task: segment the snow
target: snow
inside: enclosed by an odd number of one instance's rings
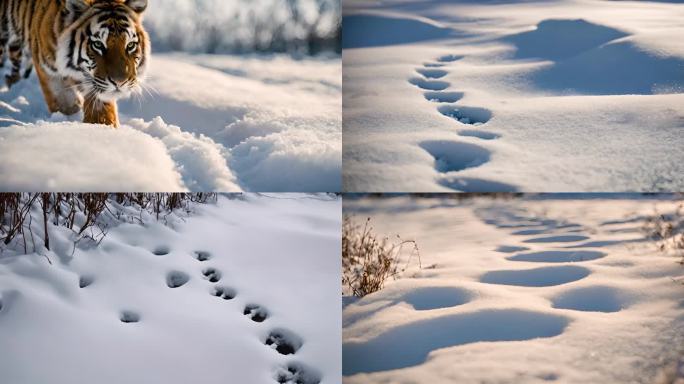
[[[72,122],[61,122],[42,125],[38,124],[18,125],[10,129],[0,128],[0,152],[3,158],[0,167],[3,189],[18,191],[51,191],[70,186],[77,190],[100,191],[116,191],[121,185],[121,181],[125,180],[128,188],[132,190],[181,190],[185,188],[174,162],[166,148],[160,141],[131,128],[124,127],[117,131],[101,126],[91,127]],[[103,153],[103,147],[118,157],[113,159],[107,153]],[[92,180],[99,180],[98,184],[92,184]]]
[[[292,366],[310,383],[338,384],[341,373],[341,305],[339,295],[340,199],[327,196],[288,195],[220,197],[218,203],[193,207],[193,214],[171,214],[158,221],[148,215],[141,215],[143,223],[122,223],[111,228],[99,247],[86,247],[83,241],[74,249],[73,234],[62,227],[50,226],[51,252],[38,245],[38,252],[27,254],[3,246],[0,255],[0,369],[4,382],[13,384],[97,382],[101,383],[142,382],[189,383],[201,378],[204,383],[275,383],[277,374]],[[282,355],[266,342],[274,334],[298,348],[294,354]],[[263,322],[252,321],[255,311],[268,316]],[[42,219],[34,219],[34,233],[41,233]],[[248,315],[243,314],[247,305],[259,306]],[[113,204],[109,207],[116,212],[126,211]]]
[[[56,191],[72,190],[141,191],[239,191],[302,192],[338,191],[341,187],[341,70],[339,57],[329,56],[295,58],[283,55],[210,55],[166,53],[153,55],[145,94],[119,102],[122,127],[114,132],[109,127],[80,124],[81,116],[66,117],[48,114],[36,77],[21,82],[10,90],[0,89],[0,149],[12,166],[0,168],[1,190]],[[159,179],[147,176],[158,173]]]
[[[523,1],[378,1],[352,0],[344,3],[343,39],[345,67],[343,181],[345,192],[541,191],[553,192],[670,191],[681,189],[684,159],[682,151],[684,68],[684,44],[675,37],[683,34],[684,5],[673,2],[574,0]],[[455,163],[456,167],[444,167],[445,163]]]
[[[370,216],[375,233],[384,236],[400,235],[403,240],[417,240],[423,269],[414,260],[398,279],[388,281],[384,289],[360,299],[344,297],[343,322],[343,383],[541,383],[545,382],[580,383],[680,383],[684,375],[684,299],[684,268],[673,255],[662,253],[643,233],[644,220],[655,212],[670,213],[678,206],[669,196],[609,195],[527,195],[523,197],[489,197],[461,198],[456,196],[424,198],[405,196],[377,198],[354,198],[345,200],[343,211],[361,221]],[[555,237],[555,241],[530,241]]]

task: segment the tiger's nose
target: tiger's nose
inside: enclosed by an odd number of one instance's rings
[[[126,76],[120,76],[122,75],[117,76],[115,75],[109,77],[109,80],[117,89],[122,87],[126,81],[127,80]]]

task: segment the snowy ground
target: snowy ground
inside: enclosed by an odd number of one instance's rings
[[[339,191],[341,187],[341,69],[339,56],[294,59],[289,56],[251,56],[172,54],[153,54],[147,85],[149,89],[142,98],[133,98],[119,103],[123,127],[115,131],[107,127],[80,124],[81,117],[49,116],[35,76],[11,89],[0,89],[0,189],[10,191],[185,191]]]
[[[66,383],[194,383],[267,383],[338,384],[341,373],[341,305],[339,297],[340,200],[324,196],[277,195],[269,198],[251,195],[244,200],[219,199],[218,205],[199,206],[197,213],[183,219],[168,217],[168,225],[143,216],[146,225],[122,224],[112,229],[98,248],[72,250],[71,234],[62,228],[50,227],[52,252],[18,255],[5,248],[0,251],[0,370],[3,384]],[[41,221],[34,230],[40,234]]]
[[[419,241],[423,270],[414,263],[401,279],[389,282],[383,290],[357,301],[347,299],[343,314],[343,370],[346,383],[544,383],[683,383],[684,377],[684,286],[672,280],[684,281],[684,268],[671,256],[663,255],[641,232],[645,217],[657,207],[660,213],[671,212],[675,204],[666,200],[585,198],[581,200],[553,197],[491,200],[484,198],[463,201],[440,199],[413,200],[403,197],[383,200],[345,200],[345,212],[362,219],[369,215],[378,233]]]
[[[343,41],[344,45],[344,190],[349,191],[590,191],[672,191],[684,188],[684,153],[680,150],[684,145],[684,43],[676,37],[684,35],[684,5],[679,1],[654,2],[586,0],[511,1],[437,0],[349,0],[344,3]]]

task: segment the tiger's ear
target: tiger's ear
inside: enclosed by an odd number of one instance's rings
[[[143,13],[146,9],[148,4],[148,0],[126,0],[125,4],[134,11],[138,13]]]
[[[64,0],[65,5],[66,9],[70,12],[77,13],[82,13],[86,11],[92,4],[92,0]]]

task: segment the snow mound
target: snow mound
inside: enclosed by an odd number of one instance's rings
[[[601,25],[594,24],[582,19],[573,20],[559,19],[548,19],[539,23],[533,31],[525,32],[502,39],[512,43],[516,49],[514,58],[518,59],[533,58],[555,60],[568,58],[597,47],[611,41],[628,35],[621,31]]]
[[[128,191],[186,190],[181,177],[173,161],[160,141],[128,127],[115,130],[106,126],[87,126],[77,123],[45,123],[0,127],[0,152],[3,160],[0,164],[1,188],[7,191],[120,191],[124,179]]]
[[[632,39],[627,38],[593,48],[569,59],[557,63],[549,67],[532,74],[530,78],[537,88],[549,90],[566,94],[611,95],[636,94],[646,95],[670,93],[681,93],[684,88],[684,77],[681,72],[684,67],[684,57],[673,57],[661,56],[642,48]]]
[[[235,147],[232,152],[232,165],[245,183],[255,190],[268,191],[301,191],[305,192],[326,191],[337,191],[341,189],[341,171],[340,146],[320,139],[315,133],[299,130],[288,135],[275,135],[271,137],[255,138],[246,141]]]
[[[221,147],[211,140],[204,136],[182,131],[180,127],[166,124],[161,117],[156,117],[150,122],[146,122],[141,119],[132,119],[127,123],[135,129],[159,140],[164,144],[169,155],[176,164],[182,164],[179,168],[186,188],[195,191],[222,191],[226,192],[239,191],[236,178],[226,166],[226,162]]]

